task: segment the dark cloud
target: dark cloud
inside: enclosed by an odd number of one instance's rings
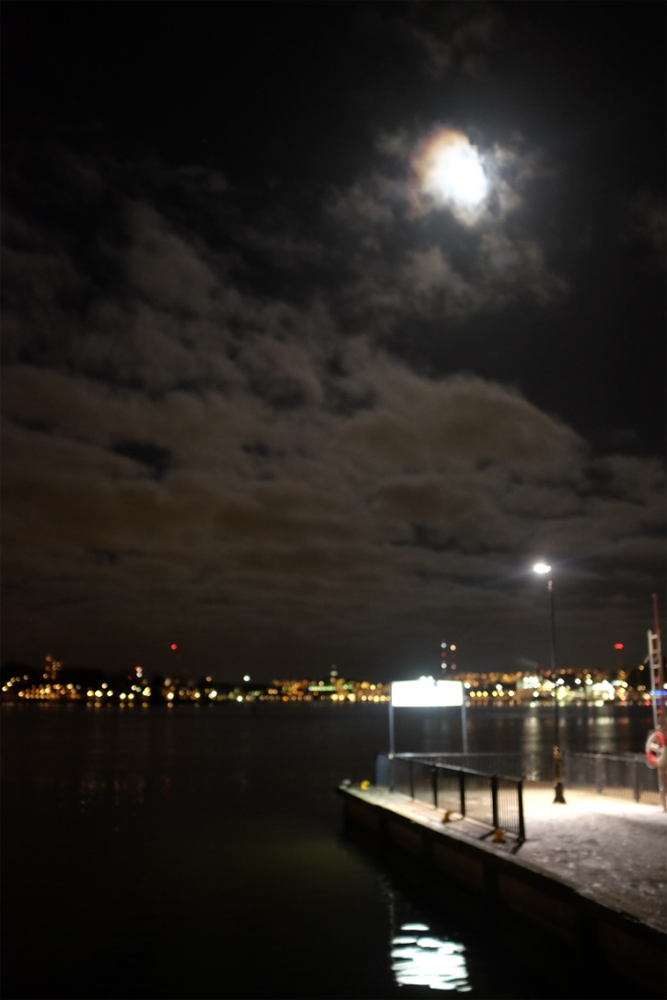
[[[621,239],[635,239],[641,241],[647,241],[657,252],[655,265],[664,267],[665,259],[667,224],[667,214],[664,198],[645,189],[638,192],[629,202],[623,219],[624,227],[621,234]]]
[[[150,442],[124,439],[116,442],[113,447],[114,453],[128,458],[147,468],[156,478],[162,479],[170,466],[172,458],[170,450]]]

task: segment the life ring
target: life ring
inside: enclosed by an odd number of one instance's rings
[[[667,754],[667,742],[665,734],[662,730],[658,729],[649,733],[645,746],[646,756],[649,767],[656,768],[661,765]]]

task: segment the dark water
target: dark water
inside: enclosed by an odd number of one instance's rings
[[[464,993],[486,999],[631,995],[619,982],[606,980],[603,970],[573,966],[558,942],[531,939],[528,931],[486,912],[483,901],[453,890],[435,904],[365,850],[342,837],[340,802],[334,790],[343,779],[372,779],[375,754],[388,748],[387,706],[277,705],[266,703],[255,707],[94,709],[49,704],[2,706],[3,997],[11,998],[353,998],[434,997]],[[548,753],[553,743],[552,715],[547,709],[468,710],[469,751],[524,750]],[[648,708],[563,711],[563,744],[572,750],[641,751],[652,720]],[[411,710],[396,713],[396,750],[460,751],[461,721],[456,709],[443,712]]]

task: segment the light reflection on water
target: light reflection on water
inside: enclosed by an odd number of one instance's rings
[[[629,752],[642,753],[647,732],[651,727],[650,709],[646,706],[605,705],[599,706],[561,706],[559,713],[559,742],[562,748],[578,752]],[[467,709],[468,743],[470,752],[521,752],[529,756],[551,753],[555,740],[555,722],[553,708],[548,704],[538,705],[491,707]],[[407,709],[395,712],[396,751],[460,752],[463,746],[462,719],[458,709],[434,710]]]
[[[465,956],[465,949],[462,944],[432,936],[428,933],[430,929],[426,923],[403,923],[398,933],[392,939],[391,948],[392,970],[398,985],[423,986],[433,989],[467,992],[471,990]]]

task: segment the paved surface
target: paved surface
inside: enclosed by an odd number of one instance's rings
[[[524,785],[525,842],[516,850],[516,842],[507,837],[504,843],[496,843],[489,836],[482,840],[484,829],[473,821],[457,818],[443,826],[442,811],[399,794],[372,787],[364,794],[387,805],[400,806],[399,811],[455,837],[475,840],[489,850],[505,853],[523,863],[572,885],[581,894],[631,916],[663,933],[667,933],[667,814],[661,807],[565,788],[566,804],[554,804],[553,786],[532,784]]]
[[[565,791],[566,805],[553,803],[554,794],[551,786],[524,787],[524,804],[527,839],[516,854],[523,861],[557,876],[576,887],[579,892],[633,916],[663,932],[667,932],[667,815],[659,805],[648,805],[570,789]]]

